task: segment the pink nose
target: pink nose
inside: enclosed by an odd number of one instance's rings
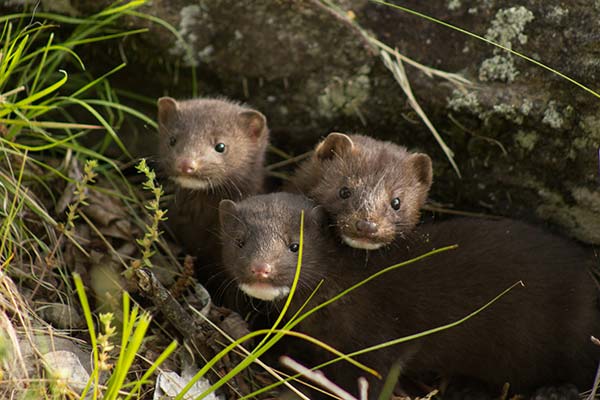
[[[260,262],[252,265],[250,269],[251,269],[252,274],[257,278],[261,278],[263,279],[268,278],[272,271],[272,266],[269,264],[264,262]]]
[[[378,229],[378,225],[376,223],[369,221],[364,220],[360,220],[356,222],[356,228],[359,232],[368,234],[372,234],[376,233]]]
[[[194,161],[188,159],[184,159],[180,161],[179,161],[177,165],[179,171],[184,174],[188,175],[191,174],[196,171],[197,167],[197,163]]]

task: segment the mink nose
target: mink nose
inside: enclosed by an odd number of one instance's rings
[[[260,262],[258,263],[252,264],[251,268],[250,268],[253,275],[257,278],[268,278],[270,275],[272,271],[272,266],[269,264],[264,262]]]
[[[376,223],[369,221],[364,220],[360,220],[356,222],[356,228],[359,232],[367,234],[372,234],[376,233],[378,229],[378,225]]]
[[[188,159],[184,159],[180,161],[179,161],[177,165],[180,172],[188,175],[193,173],[197,168],[197,163],[194,161]]]

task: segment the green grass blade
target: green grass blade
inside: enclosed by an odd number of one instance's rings
[[[81,94],[93,87],[103,80],[124,68],[127,64],[123,63],[109,71],[98,78],[95,79],[83,86],[79,89],[70,95],[70,97],[77,97]]]
[[[7,53],[3,54],[3,60],[2,67],[0,70],[0,88],[4,86],[4,84],[10,76],[12,71],[16,68],[20,61],[21,55],[29,39],[29,35],[27,35],[21,40],[14,53],[12,51],[17,42],[16,40],[12,42],[11,47],[8,49]]]
[[[148,31],[147,27],[134,30],[113,34],[94,37],[83,39],[69,41],[64,43],[65,46],[69,46],[74,47],[78,45],[85,44],[113,39],[147,32]]]
[[[351,363],[357,367],[376,376],[380,376],[377,372],[325,343],[308,335],[298,332],[286,330],[261,329],[250,333],[235,341],[226,347],[205,364],[202,368],[190,381],[182,390],[175,399],[180,400],[198,380],[202,377],[222,358],[231,351],[245,342],[257,336],[273,333],[282,336],[286,335],[296,337],[312,343],[337,355],[339,360],[343,359]],[[202,398],[221,387],[230,379],[248,366],[268,350],[268,346],[263,346],[258,352],[252,353],[208,389],[197,397],[198,399]]]
[[[22,62],[29,61],[37,56],[41,53],[46,53],[52,51],[67,53],[73,57],[77,62],[82,70],[85,70],[85,66],[82,59],[78,55],[77,53],[70,48],[63,45],[52,45],[50,46],[45,46],[44,48],[36,50],[27,55],[22,58]],[[45,56],[40,64],[40,68],[47,70],[46,63],[46,58]]]
[[[92,348],[94,369],[91,374],[90,379],[87,384],[80,397],[84,399],[89,391],[92,384],[94,385],[94,390],[93,399],[97,398],[97,391],[99,378],[97,369],[99,358],[96,334],[91,312],[91,310],[85,291],[82,280],[79,274],[74,273],[73,278],[78,296],[83,310],[84,318],[86,322],[90,338]]]
[[[119,103],[106,101],[102,100],[92,99],[87,99],[85,100],[88,104],[99,105],[117,109],[125,112],[139,119],[154,129],[158,129],[157,123],[152,119],[148,117],[144,114],[132,108]]]
[[[131,154],[129,152],[124,145],[117,134],[109,123],[90,105],[84,101],[80,100],[76,98],[66,97],[61,97],[60,99],[64,100],[68,103],[69,102],[76,103],[84,108],[93,115],[96,119],[107,131],[112,139],[118,146],[121,150],[127,157],[132,158]]]
[[[57,90],[68,80],[68,76],[65,70],[58,71],[63,74],[63,78],[62,78],[57,82],[36,93],[33,94],[14,104],[17,107],[21,107],[25,105],[29,104]],[[10,113],[11,109],[0,110],[0,118]]]
[[[107,16],[115,14],[119,14],[124,13],[129,10],[140,7],[140,6],[145,4],[148,0],[133,0],[123,5],[116,7],[110,7],[96,14],[91,18],[98,18]]]

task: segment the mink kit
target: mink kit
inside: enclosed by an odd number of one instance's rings
[[[499,221],[461,218],[420,226],[405,240],[399,240],[385,252],[376,252],[366,261],[352,256],[352,250],[331,236],[323,208],[298,195],[279,193],[252,197],[237,203],[225,199],[220,206],[223,235],[223,258],[225,269],[238,288],[250,296],[279,303],[289,292],[297,264],[301,209],[305,212],[303,261],[298,287],[293,299],[289,316],[300,306],[320,281],[324,281],[308,307],[321,303],[368,276],[375,270],[415,257],[435,248],[456,243],[459,247],[386,273],[308,318],[298,326],[299,330],[316,337],[344,352],[350,352],[456,321],[478,308],[521,279],[526,287],[517,287],[481,313],[457,327],[416,340],[363,355],[359,360],[385,374],[394,361],[400,360],[404,372],[434,371],[449,375],[465,375],[499,386],[508,381],[515,391],[530,391],[545,384],[574,383],[584,390],[591,386],[598,359],[598,349],[591,344],[589,336],[600,331],[600,315],[597,308],[597,289],[588,272],[593,260],[591,253],[573,242],[518,221],[504,220]],[[346,365],[325,371],[333,381],[353,392],[359,372]],[[375,387],[370,396],[375,396],[381,382],[372,381]]]
[[[195,99],[179,101],[169,97],[158,99],[159,157],[163,171],[175,185],[175,200],[169,207],[167,224],[188,252],[197,257],[197,271],[205,283],[219,273],[220,246],[218,235],[218,204],[221,199],[240,199],[264,191],[264,160],[269,134],[266,119],[263,114],[246,106],[223,99]],[[214,282],[216,288],[220,285]]]
[[[405,237],[419,221],[420,209],[425,202],[432,182],[432,169],[430,157],[421,153],[412,153],[403,147],[391,142],[377,140],[363,135],[347,135],[340,133],[330,133],[323,141],[316,146],[314,154],[300,165],[284,189],[290,191],[303,193],[317,203],[323,205],[331,216],[333,225],[344,243],[352,247],[369,250],[378,249],[390,244],[397,237]]]

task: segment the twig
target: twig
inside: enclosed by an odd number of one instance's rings
[[[150,299],[156,307],[179,332],[187,339],[197,347],[202,355],[208,356],[214,353],[207,344],[207,338],[200,328],[201,323],[198,323],[175,299],[171,294],[158,280],[148,268],[140,268],[134,271],[138,286],[144,295]]]
[[[468,211],[456,210],[443,207],[437,206],[433,204],[426,204],[421,207],[422,210],[424,210],[446,214],[464,216],[478,218],[497,220],[504,218],[501,216],[491,214],[471,212]]]
[[[266,169],[269,171],[285,166],[291,164],[301,161],[310,156],[314,152],[310,151],[309,151],[294,157],[269,165]]]

